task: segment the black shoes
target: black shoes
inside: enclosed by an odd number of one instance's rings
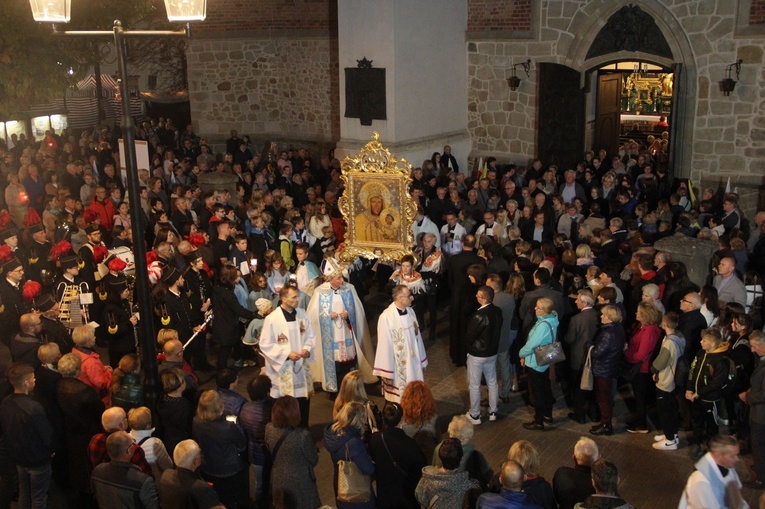
[[[580,424],[585,424],[586,422],[585,418],[582,417],[573,412],[569,412],[567,416],[570,420],[574,421]]]
[[[510,398],[506,396],[499,396],[499,401],[504,404],[509,404],[510,400]]]
[[[601,424],[594,426],[590,429],[590,433],[597,436],[603,436],[601,435],[609,436],[613,434],[613,428],[611,424]]]
[[[544,431],[545,429],[544,424],[542,423],[536,423],[535,421],[531,421],[523,424],[523,427],[528,430],[540,431]]]

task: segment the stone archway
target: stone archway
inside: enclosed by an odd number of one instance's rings
[[[676,67],[675,86],[678,100],[675,104],[676,141],[673,145],[672,164],[676,176],[688,176],[692,157],[693,135],[697,95],[697,70],[690,42],[685,31],[672,12],[658,0],[594,0],[577,12],[570,26],[578,27],[576,34],[564,58],[565,65],[580,71],[583,77],[585,73],[609,61],[637,59],[656,62],[667,67]],[[671,53],[669,56],[654,54],[638,50],[634,51],[620,50],[587,58],[599,34],[610,18],[621,9],[631,5],[638,6],[641,10],[650,15],[664,38]]]

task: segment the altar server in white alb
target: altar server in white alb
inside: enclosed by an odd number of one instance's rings
[[[299,292],[295,286],[287,285],[280,290],[281,306],[265,317],[259,343],[260,349],[265,358],[266,375],[272,380],[271,397],[276,398],[286,395],[294,396],[298,401],[301,413],[301,427],[307,427],[310,407],[310,396],[313,392],[313,381],[310,368],[305,363],[316,362],[312,355],[315,345],[315,333],[305,311],[298,308]]]
[[[378,342],[373,374],[382,377],[382,384],[385,400],[398,403],[406,385],[414,380],[424,380],[424,371],[428,363],[419,325],[413,309],[411,307],[412,295],[408,287],[402,285],[398,285],[393,288],[393,302],[380,316],[378,322]]]
[[[346,374],[355,369],[359,369],[365,383],[370,384],[377,382],[377,377],[372,374],[372,366],[374,362],[374,352],[363,306],[353,285],[345,281],[343,275],[343,267],[335,259],[329,258],[324,261],[323,270],[325,282],[315,288],[307,310],[307,315],[317,336],[313,357],[317,361],[311,364],[312,377],[321,382],[323,390],[334,394],[338,391]]]

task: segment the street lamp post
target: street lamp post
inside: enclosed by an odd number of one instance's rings
[[[189,32],[188,22],[204,20],[206,13],[206,0],[165,0],[169,20],[187,22],[186,30],[176,31],[124,30],[121,21],[115,19],[112,31],[64,31],[55,33],[67,36],[102,37],[109,36],[113,38],[117,51],[122,109],[121,124],[125,149],[125,166],[127,173],[128,198],[131,214],[133,247],[135,260],[135,281],[138,304],[141,315],[139,341],[142,365],[144,369],[146,394],[147,401],[155,401],[158,395],[158,374],[155,343],[156,339],[149,286],[144,232],[140,226],[142,222],[141,213],[140,187],[135,146],[135,124],[130,112],[128,79],[126,59],[127,54],[126,37],[135,37],[187,36]],[[35,20],[39,22],[64,23],[70,20],[71,0],[29,0]]]

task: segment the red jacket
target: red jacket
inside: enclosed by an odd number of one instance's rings
[[[662,329],[656,325],[650,325],[646,326],[641,326],[637,328],[629,340],[627,349],[625,352],[625,359],[632,364],[642,362],[640,373],[649,373],[651,364],[656,347],[663,334]]]
[[[75,347],[72,352],[80,356],[82,362],[81,371],[78,379],[84,383],[92,387],[97,393],[107,408],[111,406],[111,401],[109,389],[112,381],[112,370],[103,364],[99,355],[95,352],[91,352],[87,353]]]
[[[112,201],[108,198],[102,202],[98,202],[95,198],[91,203],[86,210],[91,210],[97,213],[100,219],[100,224],[110,232],[113,228],[113,218],[116,213]]]

